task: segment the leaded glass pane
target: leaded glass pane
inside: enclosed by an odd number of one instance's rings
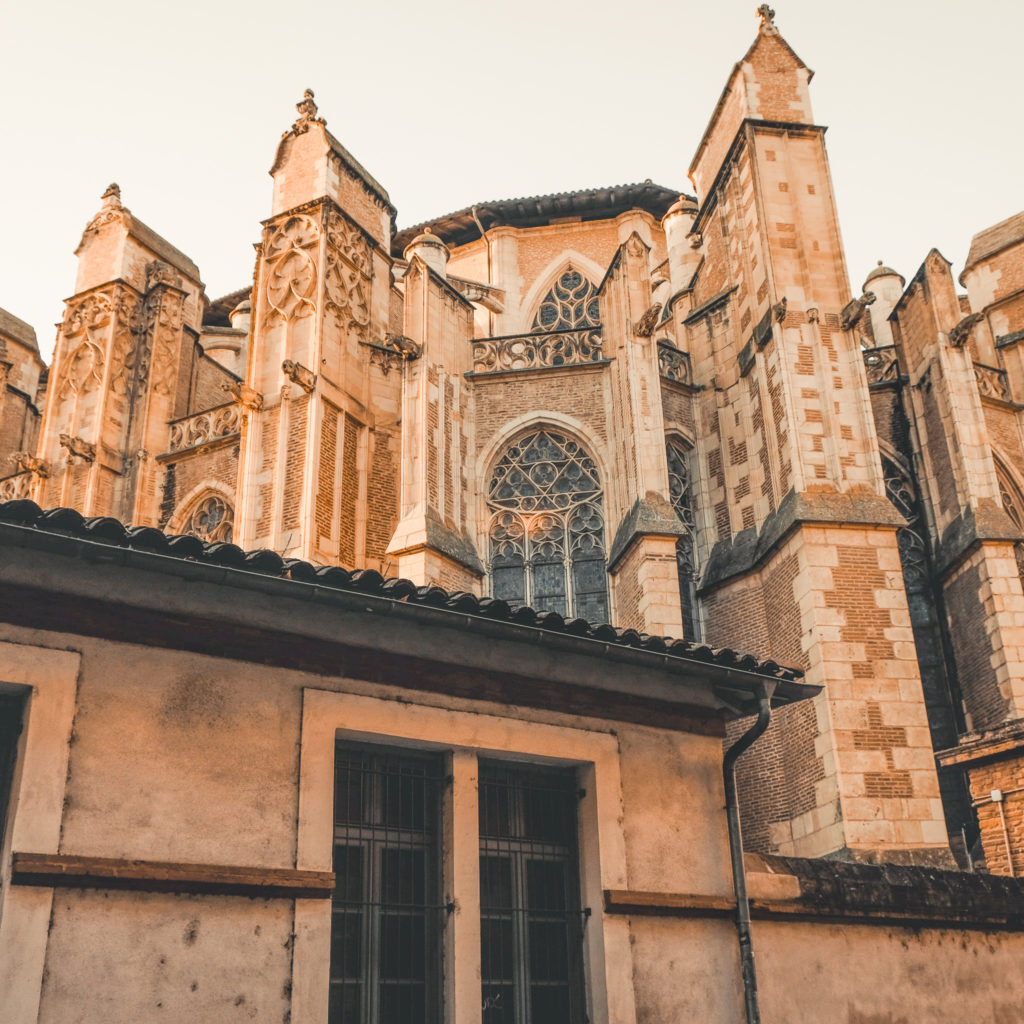
[[[532,332],[552,332],[600,326],[600,310],[595,288],[591,281],[571,267],[556,282],[541,303],[531,328]]]
[[[608,618],[603,495],[595,461],[573,439],[551,430],[539,430],[511,445],[495,467],[488,486],[488,503],[492,513],[489,531],[489,560],[492,595],[516,605],[529,604],[539,609],[601,622]]]
[[[685,530],[676,542],[676,556],[683,626],[687,639],[700,639],[700,624],[696,593],[696,582],[698,574],[695,545],[696,527],[687,452],[678,442],[670,440],[666,444],[666,453],[668,468],[670,502]]]

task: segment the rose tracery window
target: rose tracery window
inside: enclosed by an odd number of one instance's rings
[[[191,534],[207,542],[231,542],[233,535],[233,508],[222,496],[210,495],[196,504],[186,521],[182,532]]]
[[[693,640],[700,639],[700,622],[696,591],[698,568],[696,557],[696,525],[687,450],[680,442],[671,439],[666,442],[666,452],[668,467],[670,501],[685,531],[676,541],[676,556],[683,625],[686,639]]]
[[[532,333],[561,331],[600,327],[600,312],[597,291],[592,282],[570,266],[558,279],[542,301],[534,319],[531,329]]]
[[[538,430],[510,446],[494,468],[488,488],[489,526],[489,564],[492,595],[515,605],[527,605],[597,622],[608,620],[608,605],[604,531],[603,494],[596,465],[586,451],[568,436],[549,430]]]

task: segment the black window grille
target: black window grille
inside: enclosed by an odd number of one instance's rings
[[[586,1021],[582,959],[584,915],[580,908],[577,839],[577,786],[573,771],[543,770],[492,762],[480,762],[479,787],[481,902],[481,969],[484,1024],[582,1024]]]
[[[23,724],[25,700],[20,696],[0,694],[0,848],[3,847],[13,783],[19,739]]]
[[[440,758],[339,744],[336,751],[334,864],[336,887],[332,908],[330,1024],[437,1024],[441,1019],[442,991],[440,944],[446,910],[440,905],[441,877],[439,830],[442,777]]]

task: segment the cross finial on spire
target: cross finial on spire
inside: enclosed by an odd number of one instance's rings
[[[774,27],[774,20],[776,12],[769,4],[765,3],[758,8],[757,13],[761,20],[762,27]]]
[[[121,208],[121,197],[120,188],[117,183],[111,183],[103,193],[101,197],[104,203],[104,207]]]

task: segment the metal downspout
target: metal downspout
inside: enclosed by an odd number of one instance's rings
[[[729,748],[724,756],[723,767],[731,861],[736,902],[736,927],[739,945],[747,1024],[760,1024],[756,977],[750,926],[750,911],[746,888],[741,831],[735,776],[735,765],[742,754],[747,751],[768,728],[771,715],[771,696],[775,688],[773,683],[759,685],[757,718],[753,726]]]

